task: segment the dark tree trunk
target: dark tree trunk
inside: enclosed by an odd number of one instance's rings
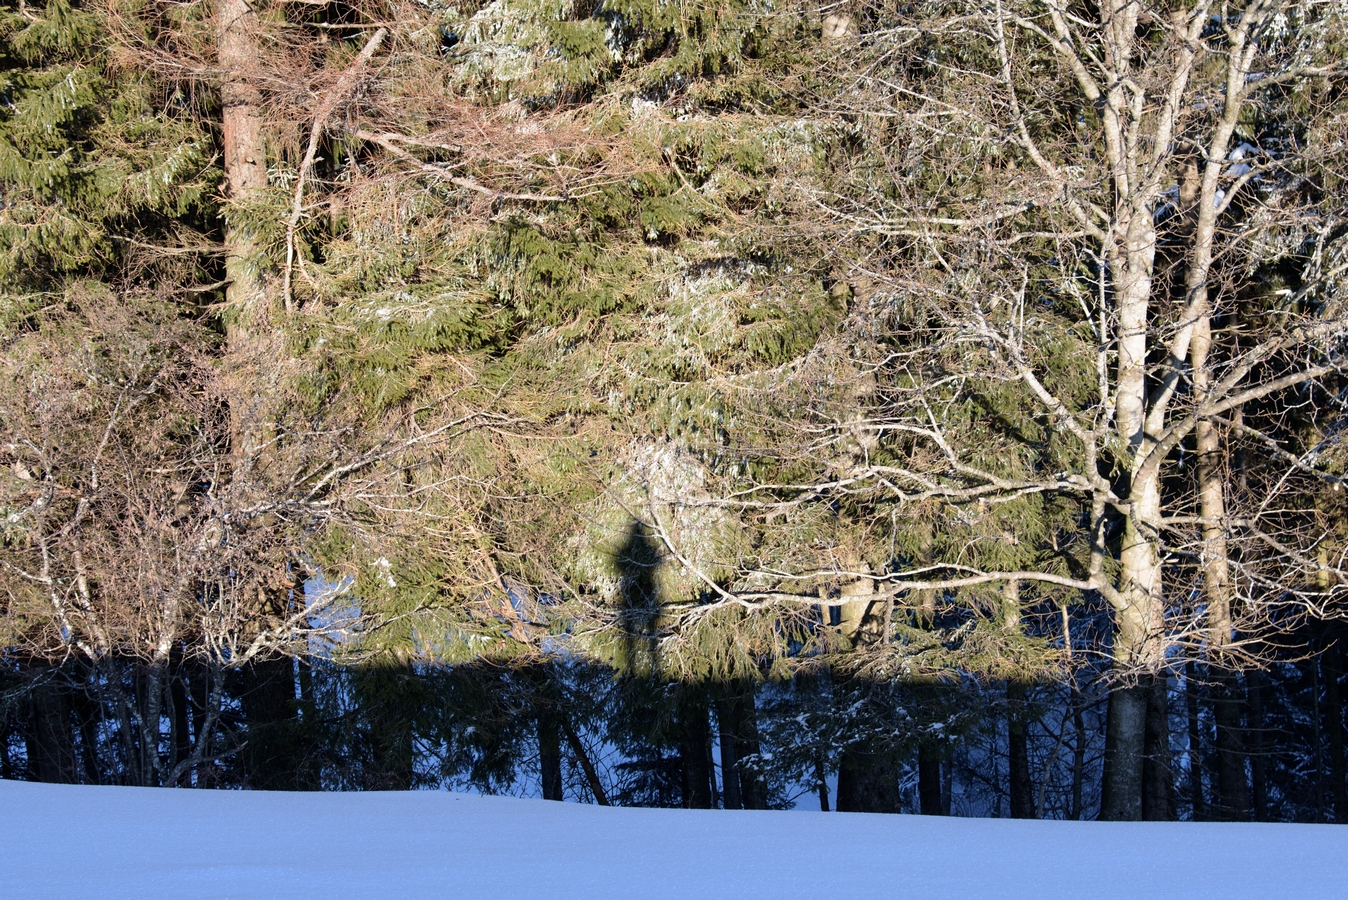
[[[685,808],[708,809],[712,807],[712,797],[711,786],[712,774],[708,750],[711,738],[707,705],[696,689],[681,685],[678,711],[679,733],[679,746],[683,779],[683,804]]]
[[[1026,724],[1025,686],[1013,681],[1006,684],[1008,723],[1008,748],[1009,764],[1008,768],[1010,812],[1012,818],[1026,819],[1035,817]]]
[[[1119,686],[1110,691],[1107,716],[1105,761],[1100,819],[1108,821],[1135,821],[1141,819],[1146,729],[1150,690],[1148,685],[1141,684],[1129,687]]]
[[[829,793],[826,773],[821,755],[816,754],[814,762],[814,770],[821,811],[826,812],[830,812]]]
[[[1348,787],[1345,783],[1344,731],[1340,679],[1340,648],[1336,642],[1324,650],[1320,658],[1321,675],[1324,686],[1324,717],[1329,756],[1328,763],[1333,801],[1334,821],[1340,823],[1348,821]],[[1256,693],[1254,688],[1255,682],[1250,679],[1252,705]]]
[[[561,731],[571,749],[576,761],[581,767],[596,803],[601,806],[611,806],[610,802],[599,778],[598,773],[590,759],[588,754],[578,735],[572,727],[565,714],[559,711],[557,718]]]
[[[562,774],[562,730],[560,719],[562,712],[561,693],[557,678],[549,663],[531,668],[522,673],[523,681],[530,686],[538,746],[541,789],[543,800],[562,801],[564,797]]]
[[[188,693],[191,703],[190,718],[193,731],[193,749],[201,758],[208,758],[212,753],[215,741],[214,728],[203,734],[203,729],[212,719],[212,678],[221,677],[219,673],[204,665],[194,665],[188,686]],[[184,774],[184,783],[201,787],[207,786],[210,782],[202,768],[200,766]]]
[[[121,784],[141,784],[140,759],[140,730],[133,725],[132,714],[136,707],[135,694],[128,695],[125,686],[126,677],[119,662],[104,662],[109,676],[106,683],[111,700],[112,709],[118,725],[117,731],[121,759],[116,781]],[[130,679],[134,687],[134,673]]]
[[[10,750],[10,739],[13,732],[8,719],[0,721],[0,778],[7,781],[16,780],[16,773]]]
[[[1188,734],[1188,770],[1189,792],[1193,821],[1203,821],[1207,816],[1203,785],[1202,751],[1199,711],[1200,698],[1196,664],[1192,660],[1186,664],[1185,692]]]
[[[741,795],[745,809],[768,809],[767,783],[762,771],[761,752],[755,700],[754,685],[748,682],[736,700],[738,716],[738,729],[739,776]]]
[[[942,816],[951,816],[953,794],[954,766],[947,760],[941,765],[942,781]]]
[[[369,786],[382,790],[408,790],[415,785],[415,721],[427,697],[421,693],[422,682],[406,668],[390,666],[363,676],[368,690],[367,713],[374,750],[374,772]]]
[[[898,757],[893,749],[872,741],[850,745],[843,750],[840,764],[837,794],[837,810],[841,812],[866,812],[899,813],[901,809],[899,786],[900,765]]]
[[[1087,740],[1082,707],[1082,697],[1075,687],[1072,691],[1074,737],[1070,819],[1079,821],[1083,814],[1083,801]]]
[[[924,815],[940,816],[944,814],[944,805],[942,801],[941,780],[941,758],[936,748],[924,743],[919,745],[918,758],[919,777],[918,782],[920,813]]]
[[[246,767],[246,778],[252,787],[271,790],[299,789],[299,783],[291,731],[296,713],[293,661],[288,656],[275,659],[254,661],[243,667],[241,680],[243,710],[247,728],[247,741],[242,757]]]
[[[1249,714],[1248,747],[1250,754],[1250,761],[1253,813],[1256,821],[1267,821],[1269,808],[1267,783],[1267,771],[1265,747],[1264,710],[1264,698],[1263,693],[1264,673],[1254,670],[1246,674]],[[1338,756],[1340,776],[1342,768],[1342,752]]]
[[[101,711],[100,705],[83,690],[75,695],[75,712],[79,724],[80,744],[80,754],[83,766],[85,782],[91,784],[102,784],[104,780],[98,753],[98,727],[100,723]]]
[[[540,710],[537,719],[541,782],[543,800],[563,801],[561,745],[561,735],[555,712],[549,705]]]
[[[98,752],[99,747],[98,730],[103,711],[98,700],[98,689],[97,680],[100,674],[95,666],[82,662],[77,668],[81,685],[71,693],[72,706],[78,730],[80,756],[85,784],[101,784],[104,780]]]
[[[1216,729],[1217,773],[1217,795],[1215,803],[1217,817],[1226,821],[1240,821],[1249,819],[1250,797],[1245,762],[1245,745],[1242,724],[1242,693],[1239,689],[1239,675],[1233,672],[1225,671],[1217,674],[1214,680],[1213,706]]]
[[[760,751],[755,700],[755,684],[749,681],[738,681],[729,686],[716,704],[720,734],[725,808],[766,809],[768,804],[766,781],[761,775],[758,755]]]
[[[28,779],[47,783],[79,783],[79,771],[71,719],[71,705],[68,691],[54,669],[39,670],[39,676],[30,692],[30,712],[28,728],[25,737],[29,766]]]
[[[300,710],[304,716],[317,715],[317,706],[315,698],[313,678],[313,664],[311,660],[306,658],[301,658],[298,662],[298,666],[300,697]]]
[[[717,702],[717,716],[719,728],[719,741],[721,754],[722,788],[725,809],[743,809],[743,802],[740,791],[739,761],[736,720],[730,699],[722,699]]]
[[[173,706],[174,757],[172,769],[191,755],[192,745],[192,733],[189,713],[190,701],[186,680],[188,676],[186,669],[179,665],[171,676],[171,685],[170,696]]]
[[[1163,674],[1150,679],[1146,724],[1143,775],[1142,818],[1149,821],[1169,821],[1175,819],[1175,809],[1172,762],[1170,749],[1169,700],[1168,680]]]
[[[139,728],[139,747],[134,784],[142,786],[157,786],[159,727],[160,723],[157,715],[151,718],[150,692],[161,687],[152,668],[142,665],[134,665],[133,672],[134,707]]]

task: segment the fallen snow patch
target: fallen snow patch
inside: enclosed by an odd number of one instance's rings
[[[978,900],[982,898],[1212,898],[1216,900],[1343,897],[1348,880],[1348,828],[1326,825],[1052,822],[841,814],[624,809],[438,792],[336,793],[249,792],[50,785],[0,781],[0,884],[6,897],[43,898],[298,898],[302,900],[461,898],[700,900],[704,898],[902,898]]]

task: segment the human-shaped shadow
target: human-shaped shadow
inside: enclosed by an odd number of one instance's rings
[[[623,542],[613,554],[612,561],[618,580],[621,642],[618,653],[618,668],[626,674],[649,677],[657,674],[659,667],[658,633],[661,602],[658,576],[664,557],[660,547],[644,523],[634,518],[627,527]]]

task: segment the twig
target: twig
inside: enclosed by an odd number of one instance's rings
[[[392,133],[377,134],[357,128],[352,134],[358,138],[378,145],[399,158],[411,163],[426,172],[457,186],[481,193],[496,199],[513,200],[544,203],[565,202],[575,198],[567,195],[552,195],[529,193],[520,193],[499,191],[481,184],[471,179],[451,175],[442,168],[424,162],[392,142],[400,137]]]
[[[313,120],[306,152],[300,167],[294,195],[291,215],[287,225],[286,246],[286,258],[283,291],[286,312],[293,311],[292,272],[295,259],[295,236],[303,211],[303,194],[306,180],[315,158],[319,139],[334,108],[353,90],[361,73],[380,46],[388,32],[387,28],[381,27],[371,37],[348,69],[343,74],[336,85],[321,102]]]

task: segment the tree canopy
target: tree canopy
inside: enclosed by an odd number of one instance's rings
[[[1345,6],[1340,2],[1152,3],[962,0],[901,4],[558,2],[184,2],[27,0],[0,7],[0,299],[4,641],[17,696],[32,710],[54,671],[116,688],[136,781],[183,784],[233,752],[265,771],[309,666],[354,666],[332,690],[371,703],[355,733],[406,787],[415,731],[488,785],[503,772],[453,718],[376,698],[420,695],[409,672],[458,671],[424,690],[477,697],[489,682],[531,711],[545,794],[563,755],[579,764],[600,711],[642,707],[651,721],[603,740],[630,749],[633,767],[610,799],[588,760],[583,781],[596,801],[692,803],[708,780],[691,766],[718,721],[721,760],[761,741],[755,714],[789,698],[813,711],[762,722],[793,779],[837,783],[848,808],[898,808],[898,756],[917,751],[928,798],[953,734],[975,730],[993,684],[1008,719],[1013,812],[1029,804],[1025,690],[1052,690],[1081,735],[1080,684],[1099,684],[1107,706],[1099,814],[1110,819],[1174,815],[1170,698],[1192,681],[1207,683],[1223,779],[1246,781],[1237,700],[1334,627],[1346,581],[1342,427],[1345,315]],[[733,780],[736,804],[780,801],[787,776],[754,768],[755,749]],[[231,751],[223,692],[252,696],[256,735]],[[522,738],[500,712],[497,749]],[[579,665],[617,680],[608,694]],[[660,762],[677,748],[680,783]]]

